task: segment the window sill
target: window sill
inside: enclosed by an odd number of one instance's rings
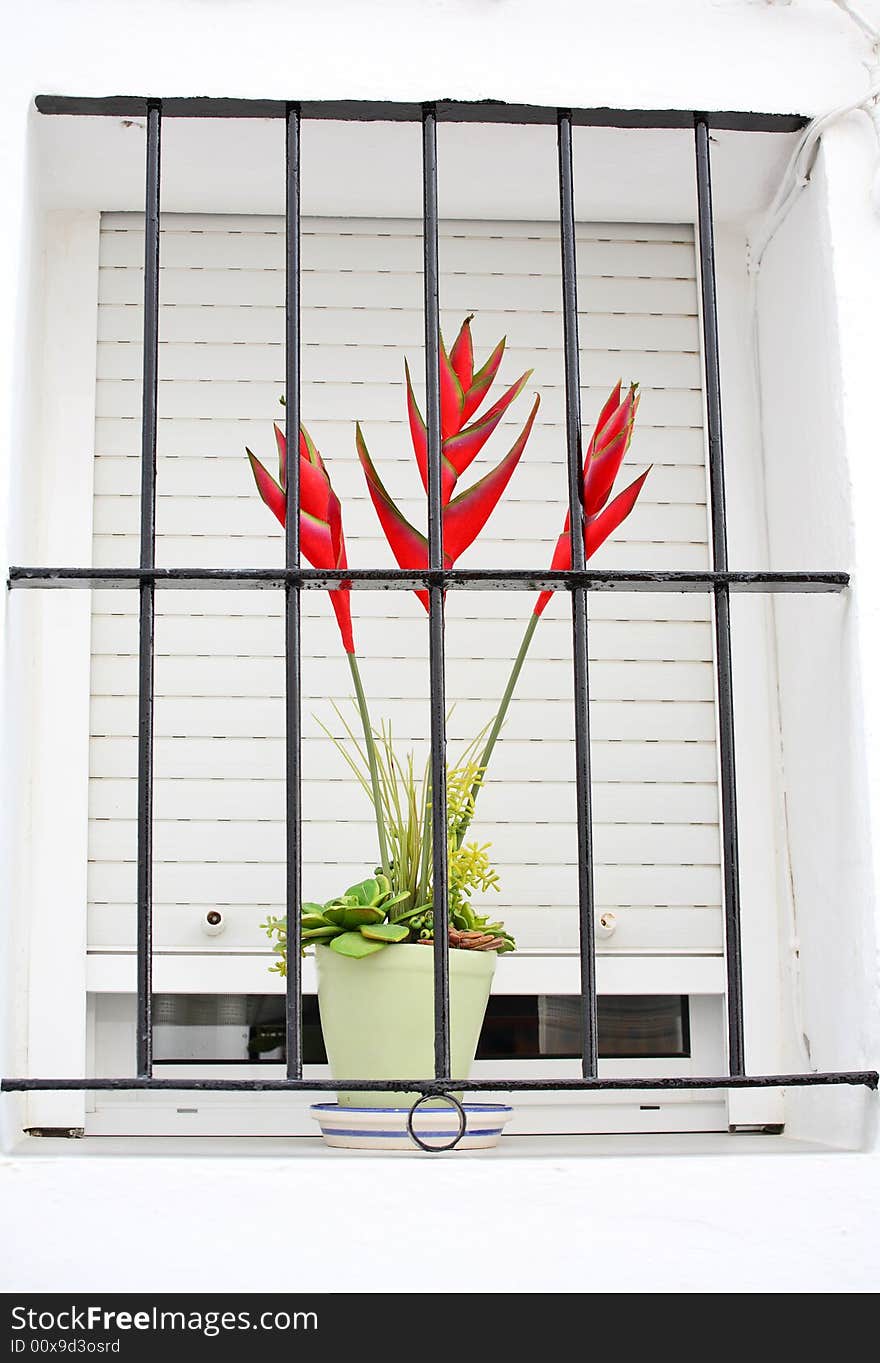
[[[707,1157],[816,1155],[866,1153],[762,1131],[672,1133],[505,1135],[495,1149],[453,1152],[457,1160],[582,1160],[586,1158],[702,1158]],[[314,1159],[394,1159],[403,1156],[429,1158],[417,1149],[397,1152],[349,1151],[328,1147],[318,1136],[231,1137],[227,1136],[153,1137],[88,1136],[79,1139],[22,1136],[8,1153],[8,1157],[81,1159],[129,1157],[246,1158],[259,1160],[283,1158]]]
[[[393,1262],[393,1291],[517,1292],[870,1291],[876,1286],[876,1225],[880,1210],[879,1151],[842,1158],[828,1147],[761,1133],[505,1138],[499,1149],[436,1159],[329,1150],[315,1138],[139,1138],[29,1139],[22,1157],[0,1160],[0,1191],[6,1224],[17,1229],[0,1244],[0,1264],[17,1290],[44,1290],[47,1282],[64,1282],[67,1291],[314,1292],[362,1287],[397,1244],[407,1247]],[[502,1178],[493,1178],[483,1160],[504,1166]],[[378,1159],[374,1177],[364,1177],[364,1160]],[[75,1242],[58,1227],[78,1227]]]

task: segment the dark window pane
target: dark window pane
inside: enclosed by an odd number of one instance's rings
[[[283,1063],[285,1059],[285,1001],[282,995],[156,995],[153,1002],[154,1060],[158,1063],[180,1063],[194,1061],[214,1061],[220,1063]],[[326,1059],[316,995],[303,995],[303,1061],[309,1064],[326,1064]]]
[[[686,1057],[690,1055],[690,1042],[688,1000],[683,996],[600,996],[598,1000],[599,1034],[599,1053],[601,1057]]]
[[[567,1058],[581,1056],[581,1008],[578,996],[496,996],[491,999],[477,1052],[477,1059],[528,1058]],[[690,1053],[687,998],[678,996],[599,996],[598,1001],[598,1037],[600,1058],[685,1057]]]
[[[153,1004],[155,1062],[284,1063],[285,1021],[283,995],[156,995]],[[490,999],[476,1055],[482,1060],[578,1058],[581,1054],[580,1001],[577,996],[497,995]],[[688,1002],[684,996],[599,996],[599,1058],[686,1058],[690,1053]],[[306,1064],[327,1064],[316,995],[303,995],[303,1059]]]

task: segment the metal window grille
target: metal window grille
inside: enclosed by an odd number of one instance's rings
[[[485,103],[392,104],[357,102],[292,103],[225,99],[87,99],[43,96],[35,102],[41,113],[147,118],[140,567],[124,569],[12,567],[9,588],[119,588],[139,592],[139,652],[137,854],[137,1076],[100,1079],[6,1078],[1,1090],[409,1090],[452,1099],[451,1090],[698,1090],[827,1085],[878,1086],[876,1070],[750,1075],[745,1064],[730,606],[731,592],[843,592],[850,582],[842,572],[733,572],[728,565],[709,129],[788,132],[804,125],[798,116],[664,111],[573,110]],[[429,567],[423,572],[372,569],[312,570],[300,567],[298,459],[288,463],[284,568],[259,570],[158,568],[154,565],[158,383],[160,158],[162,117],[284,118],[286,126],[286,432],[289,448],[295,448],[300,419],[300,133],[302,119],[419,121],[422,133],[424,296],[427,402]],[[709,571],[587,571],[582,535],[572,534],[572,569],[565,571],[445,569],[442,544],[437,151],[437,121],[557,125],[561,241],[568,491],[572,527],[582,523],[580,390],[572,135],[573,126],[693,130],[706,391],[713,569]],[[152,1052],[152,833],[155,592],[171,589],[263,588],[285,592],[287,934],[286,1079],[154,1078]],[[430,728],[434,875],[434,1075],[382,1080],[304,1079],[302,1062],[300,692],[300,607],[302,590],[335,590],[343,580],[356,590],[429,591]],[[449,1070],[449,970],[445,766],[444,593],[468,589],[568,591],[572,607],[582,1049],[581,1079],[451,1080]],[[598,1077],[592,829],[587,592],[591,591],[706,592],[714,600],[725,938],[728,1072],[722,1075],[636,1078]]]

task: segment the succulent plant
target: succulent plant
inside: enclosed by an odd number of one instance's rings
[[[452,948],[471,950],[491,950],[503,954],[515,950],[515,941],[500,922],[489,922],[488,915],[478,915],[468,904],[461,904],[454,908],[450,907],[449,944]],[[411,939],[425,944],[432,944],[434,939],[434,914],[430,905],[403,915],[399,921],[407,923],[411,933]]]
[[[380,871],[373,876],[350,887],[341,895],[322,904],[303,902],[301,912],[303,951],[311,943],[324,943],[341,955],[358,958],[371,954],[390,944],[407,940],[410,929],[389,919],[390,911],[407,897],[406,893],[393,893],[390,881]],[[286,976],[287,934],[285,919],[270,916],[262,926],[269,936],[276,939],[273,949],[280,957],[273,969]]]
[[[404,892],[394,893],[387,877],[378,872],[375,876],[365,879],[323,905],[303,902],[301,913],[303,951],[311,944],[320,943],[345,956],[360,959],[394,944],[432,942],[434,937],[433,907],[423,903],[394,918],[393,909],[409,896]],[[459,903],[450,908],[449,942],[451,947],[470,950],[496,950],[500,953],[515,950],[514,940],[500,922],[490,923],[488,917],[476,914],[467,904]],[[275,942],[273,948],[279,959],[272,968],[283,976],[287,973],[287,933],[285,919],[270,916],[262,926]]]

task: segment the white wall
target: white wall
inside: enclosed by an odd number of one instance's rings
[[[852,572],[852,590],[845,597],[811,598],[777,597],[772,604],[778,649],[784,805],[789,860],[781,875],[780,897],[789,900],[789,919],[785,955],[791,974],[791,1007],[786,1018],[791,1067],[833,1069],[866,1064],[880,1047],[876,989],[877,945],[873,920],[872,821],[862,717],[860,643],[866,620],[875,614],[873,576],[850,504],[858,486],[860,451],[849,448],[843,410],[842,316],[835,284],[847,262],[838,256],[833,277],[828,156],[823,151],[810,184],[768,248],[759,277],[758,298],[770,565],[775,569],[840,569]],[[800,1131],[821,1127],[821,1104],[813,1093],[793,1099]],[[859,195],[853,195],[846,210],[858,213]]]
[[[469,1206],[465,1229],[482,1248],[488,1226],[497,1231],[485,1253],[487,1284],[600,1289],[616,1285],[609,1261],[641,1252],[624,1288],[864,1289],[874,1253],[876,1155],[729,1160],[668,1159],[602,1163],[565,1158],[504,1164],[504,1186],[518,1190],[500,1209],[482,1165],[404,1163],[403,1171],[368,1181],[344,1162],[277,1163],[258,1159],[163,1159],[161,1185],[142,1162],[98,1157],[74,1166],[61,1158],[8,1157],[0,1168],[3,1191],[5,1281],[19,1288],[245,1286],[240,1265],[229,1261],[225,1234],[205,1234],[205,1226],[239,1223],[250,1242],[277,1246],[278,1280],[260,1286],[316,1285],[306,1265],[327,1261],[327,1234],[344,1214],[351,1263],[405,1225],[407,1204],[419,1199],[423,1226],[435,1230],[402,1272],[402,1286],[423,1283],[460,1241],[461,1221],[451,1225],[448,1206]],[[580,5],[567,0],[549,0],[539,10],[522,0],[504,5],[448,0],[432,4],[239,4],[222,6],[222,20],[195,0],[119,5],[37,0],[15,11],[0,102],[0,161],[6,198],[0,236],[0,388],[4,418],[0,449],[0,565],[11,561],[21,473],[12,469],[32,430],[27,383],[35,358],[28,350],[33,233],[29,201],[31,101],[35,93],[205,93],[276,97],[497,98],[554,104],[665,107],[751,108],[818,113],[864,89],[866,44],[838,8],[819,0],[780,6],[745,0]],[[841,444],[853,486],[852,565],[856,582],[880,582],[875,418],[876,320],[880,313],[880,227],[867,199],[876,146],[863,119],[855,118],[826,137],[827,214],[839,354]],[[867,714],[880,715],[880,655],[876,604],[857,598],[853,629]],[[876,1065],[877,962],[864,953],[859,959],[861,1005],[851,1012],[864,1055]],[[303,1261],[295,1262],[276,1190],[280,1174],[310,1187],[288,1210],[294,1222],[309,1213],[317,1226]],[[849,733],[849,743],[865,758],[863,821],[876,823],[880,785],[880,738],[871,727]],[[868,865],[848,907],[864,944],[872,937]],[[6,726],[3,769],[14,772],[17,727]],[[522,1282],[521,1244],[543,1267]],[[8,827],[5,823],[4,885],[13,883]],[[350,1177],[356,1190],[343,1208],[339,1193]],[[112,1223],[102,1224],[94,1209],[114,1207]],[[117,1215],[121,1201],[135,1214],[128,1223]],[[565,23],[573,25],[578,41],[564,41]],[[12,1059],[8,1029],[3,1058]]]

